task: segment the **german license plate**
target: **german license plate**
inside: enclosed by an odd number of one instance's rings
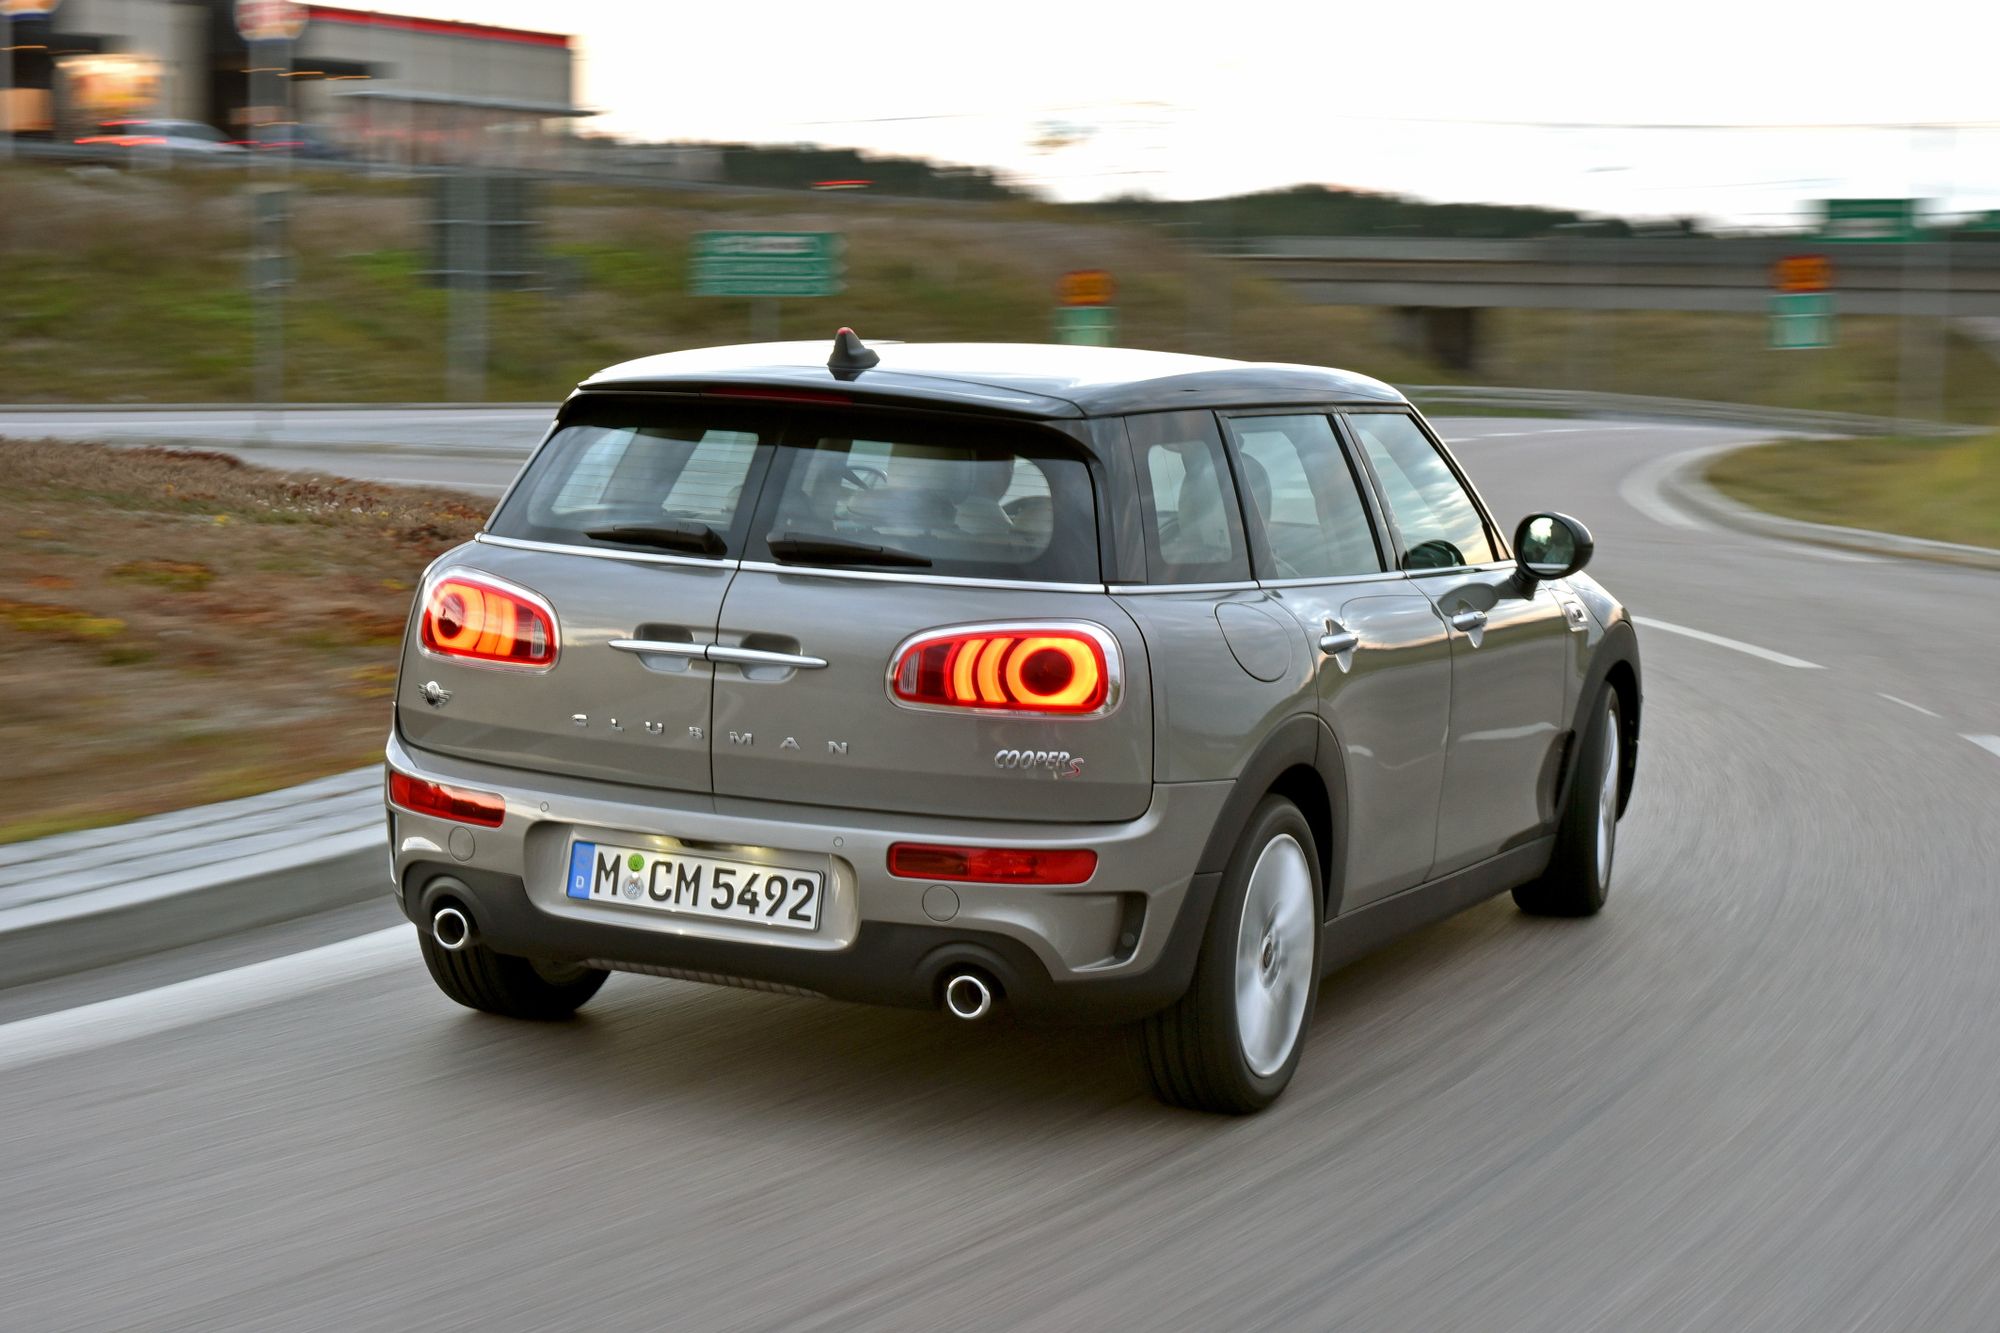
[[[678,916],[703,918],[810,932],[817,929],[825,893],[825,873],[681,852],[664,852],[579,840],[572,844],[566,893],[571,899],[624,905]]]

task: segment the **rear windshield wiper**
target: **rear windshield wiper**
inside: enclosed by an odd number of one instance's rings
[[[806,561],[835,564],[857,564],[930,567],[933,560],[918,553],[891,547],[861,543],[830,536],[788,534],[768,539],[767,545],[772,555],[781,561]]]
[[[652,524],[624,524],[586,530],[585,535],[596,540],[653,547],[708,556],[720,556],[727,550],[723,537],[708,525],[697,523],[676,524],[656,523]]]

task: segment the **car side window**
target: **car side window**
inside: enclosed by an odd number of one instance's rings
[[[1126,419],[1137,468],[1150,583],[1156,584],[1242,581],[1250,578],[1247,543],[1223,444],[1212,412],[1191,411],[1138,415]]]
[[[1236,443],[1238,470],[1249,504],[1261,527],[1265,549],[1258,552],[1258,576],[1285,579],[1338,577],[1382,572],[1383,565],[1359,486],[1327,416],[1319,414],[1234,418],[1229,424]]]
[[[1403,567],[1408,570],[1438,569],[1490,563],[1497,558],[1477,505],[1440,452],[1408,415],[1387,413],[1351,413],[1347,417],[1383,490],[1404,547]]]

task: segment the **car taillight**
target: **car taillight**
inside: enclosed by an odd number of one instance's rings
[[[1093,850],[990,848],[898,843],[889,847],[888,868],[892,876],[943,881],[1067,885],[1083,884],[1094,874],[1098,856]]]
[[[1116,645],[1106,632],[1093,626],[967,626],[921,635],[901,646],[892,664],[889,682],[892,696],[905,706],[1054,714],[1092,714],[1110,706],[1116,674]]]
[[[427,592],[421,618],[420,634],[423,647],[434,654],[499,664],[545,668],[555,663],[558,649],[556,629],[551,608],[532,595],[486,577],[452,573],[436,579]]]
[[[414,812],[487,827],[499,827],[505,818],[505,803],[500,795],[435,783],[392,770],[389,774],[389,799],[395,806]]]

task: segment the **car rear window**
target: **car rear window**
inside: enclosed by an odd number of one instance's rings
[[[1057,582],[1096,582],[1100,579],[1093,495],[1088,467],[1065,438],[1035,429],[943,419],[830,415],[800,420],[778,456],[749,553],[752,558],[957,576]],[[835,547],[879,547],[879,559]]]
[[[487,526],[493,535],[561,544],[715,558],[740,557],[788,565],[1051,582],[1099,582],[1095,509],[1090,472],[1072,440],[1032,426],[813,407],[749,407],[705,401],[609,400],[575,403]]]

